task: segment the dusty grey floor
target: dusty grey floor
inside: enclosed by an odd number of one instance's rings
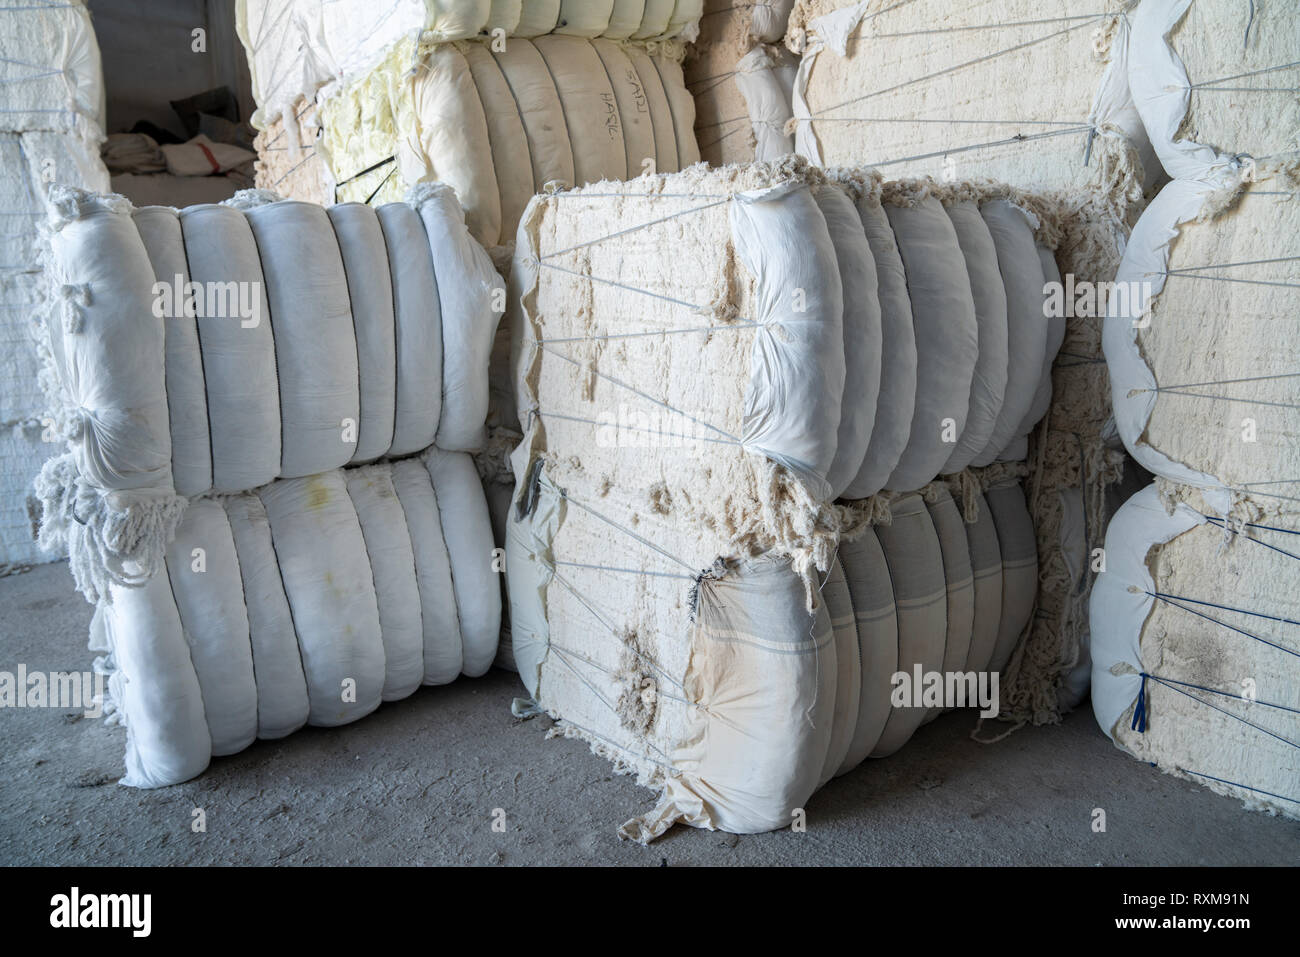
[[[515,675],[496,671],[485,678],[422,691],[344,729],[309,729],[219,760],[196,781],[154,792],[118,787],[124,731],[54,709],[0,710],[0,863],[129,864],[532,864],[536,863],[693,864],[1300,864],[1300,824],[1245,811],[1239,803],[1156,771],[1114,749],[1085,708],[1057,727],[1025,729],[989,747],[969,740],[972,716],[952,713],[922,729],[900,753],[834,781],[809,801],[807,830],[738,837],[679,828],[648,849],[618,841],[614,829],[628,817],[651,807],[654,797],[575,741],[544,740],[544,720],[517,722],[508,709],[519,688]],[[59,563],[0,580],[0,670],[80,670],[90,667],[84,639],[91,609],[73,592],[67,567]],[[190,830],[195,807],[206,812],[207,833]],[[1107,811],[1105,834],[1089,827],[1096,807]],[[505,811],[505,833],[492,830],[493,811]]]

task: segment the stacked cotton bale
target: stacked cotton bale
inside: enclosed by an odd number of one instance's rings
[[[776,159],[794,150],[793,137],[787,127],[792,114],[791,97],[799,57],[781,44],[793,0],[782,0],[769,4],[736,4],[720,0],[709,0],[704,5],[698,37],[688,48],[684,65],[686,84],[696,102],[695,130],[702,159],[714,166]]]
[[[1294,403],[1300,344],[1293,323],[1299,271],[1300,153],[1284,151],[1294,146],[1296,103],[1285,78],[1296,73],[1300,16],[1293,8],[1263,4],[1257,12],[1203,0],[1191,3],[1144,2],[1134,23],[1131,85],[1162,161],[1175,177],[1153,200],[1134,229],[1116,280],[1130,295],[1111,309],[1104,332],[1117,429],[1132,454],[1157,480],[1120,509],[1106,537],[1107,570],[1094,593],[1094,710],[1104,731],[1136,757],[1272,812],[1296,816],[1300,801],[1298,705],[1295,577],[1300,420]]]
[[[42,544],[66,550],[78,588],[97,607],[90,641],[109,680],[108,712],[127,725],[126,785],[156,788],[200,774],[211,759],[307,725],[332,726],[352,721],[420,686],[485,673],[495,657],[500,623],[500,594],[489,513],[471,456],[485,441],[488,359],[504,288],[485,251],[472,240],[451,189],[429,183],[402,204],[320,206],[245,193],[222,205],[134,208],[123,198],[62,189],[55,194],[47,279],[55,293],[43,325],[57,429],[68,447],[41,470]]]
[[[988,177],[1049,195],[1057,210],[1050,225],[1059,273],[1047,279],[1061,287],[1051,318],[1066,317],[1065,337],[1054,367],[1051,408],[1031,450],[1030,502],[1038,535],[1041,578],[1038,604],[1027,640],[1013,665],[1004,697],[1004,718],[1049,723],[1078,703],[1082,689],[1067,676],[1087,672],[1087,597],[1095,569],[1086,558],[1099,543],[1107,517],[1105,489],[1122,475],[1123,455],[1109,427],[1109,399],[1100,344],[1106,285],[1114,275],[1129,227],[1160,172],[1128,90],[1129,18],[1133,4],[1117,0],[1099,5],[1063,0],[1048,3],[920,0],[900,4],[876,0],[799,0],[791,15],[786,44],[803,54],[793,96],[796,150],[818,163],[875,165],[887,176],[929,175],[941,181]],[[1075,289],[1100,297],[1076,303]]]
[[[791,161],[688,172],[538,196],[521,221],[511,292],[516,388],[524,439],[511,457],[518,486],[509,517],[507,560],[515,661],[536,706],[559,719],[558,733],[579,738],[664,794],[657,808],[623,827],[625,837],[649,841],[677,822],[749,833],[784,826],[819,785],[869,756],[893,754],[943,701],[894,708],[890,678],[895,671],[997,671],[1009,661],[1032,609],[1037,573],[1034,534],[1019,480],[1024,448],[1055,345],[1040,321],[1044,263],[1031,217],[991,186],[891,183],[865,171],[825,173]]]
[[[511,4],[472,0],[435,4],[417,0],[392,0],[382,17],[361,0],[243,0],[238,7],[240,35],[248,52],[258,109],[253,124],[269,132],[278,121],[285,125],[290,153],[298,152],[296,123],[281,119],[301,113],[305,103],[315,102],[323,133],[315,147],[340,201],[384,202],[398,199],[416,182],[441,181],[456,187],[476,238],[488,246],[511,242],[523,201],[552,179],[570,184],[680,169],[699,160],[692,132],[693,108],[681,77],[682,40],[695,37],[701,0],[593,3],[576,0],[515,0]]]
[[[272,191],[282,196],[325,206],[334,204],[334,182],[322,152],[316,149],[320,131],[314,103],[303,101],[292,111],[283,114],[255,137],[254,146],[257,153],[255,184],[257,188]]]
[[[0,21],[0,166],[5,171],[0,181],[0,357],[0,380],[5,384],[0,399],[0,570],[53,558],[37,546],[29,510],[32,477],[57,447],[49,435],[46,404],[39,382],[39,364],[33,352],[31,326],[43,296],[36,257],[48,186],[54,182],[97,189],[108,188],[108,174],[98,155],[103,136],[104,93],[98,49],[87,9],[79,2],[51,6],[31,6],[9,12]]]
[[[463,202],[472,234],[487,247],[510,243],[527,200],[551,182],[573,185],[634,177],[650,171],[673,172],[699,161],[693,130],[693,104],[682,79],[680,44],[661,43],[652,54],[644,45],[620,43],[610,39],[551,34],[531,39],[513,38],[498,46],[489,40],[430,44],[410,38],[397,44],[384,62],[354,83],[324,100],[319,110],[324,131],[320,144],[339,184],[339,199],[379,200],[433,178],[452,185]]]

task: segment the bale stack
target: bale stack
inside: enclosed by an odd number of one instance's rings
[[[899,749],[935,707],[894,708],[889,697],[893,671],[997,671],[1009,661],[1032,608],[1037,569],[1033,531],[1020,482],[1024,450],[1056,345],[1040,322],[1045,247],[1037,244],[1033,220],[997,186],[884,183],[870,171],[821,171],[794,160],[667,175],[538,196],[523,217],[511,282],[514,369],[524,440],[511,457],[518,486],[510,513],[507,558],[515,659],[533,703],[559,719],[559,733],[580,738],[664,794],[655,810],[624,825],[624,836],[650,841],[676,822],[746,832],[785,826],[817,787],[835,774]]]
[[[511,243],[523,205],[549,181],[571,185],[685,168],[700,158],[693,134],[694,108],[681,76],[682,39],[696,36],[701,1],[594,4],[531,0],[503,4],[472,0],[449,4],[397,0],[377,23],[370,6],[353,0],[322,4],[308,0],[241,0],[239,28],[251,65],[258,110],[253,123],[264,131],[267,154],[275,142],[286,148],[286,156],[263,155],[264,166],[284,178],[277,192],[314,201],[323,175],[338,201],[392,202],[417,182],[442,181],[456,188],[475,238],[488,247]],[[314,106],[321,131],[311,153],[299,128]],[[295,181],[284,173],[299,162],[324,169]],[[305,193],[285,192],[285,184]]]
[[[0,295],[0,379],[5,384],[0,400],[0,571],[53,558],[37,546],[29,505],[32,476],[58,447],[48,427],[47,405],[39,382],[39,363],[32,349],[33,317],[41,308],[44,292],[34,251],[39,245],[41,223],[47,213],[46,190],[54,183],[106,190],[110,179],[98,153],[104,137],[104,95],[98,47],[87,10],[80,1],[56,6],[30,6],[7,12],[0,22],[0,166]]]
[[[686,84],[695,99],[695,129],[702,159],[714,166],[776,159],[794,150],[793,136],[787,127],[792,114],[791,95],[799,58],[781,43],[793,0],[778,0],[774,3],[730,3],[725,0],[707,0],[700,20],[699,35],[688,48],[684,65]]]
[[[1295,91],[1279,91],[1296,71],[1300,17],[1292,8],[1270,5],[1255,12],[1200,0],[1193,3],[1144,2],[1134,23],[1131,85],[1163,164],[1175,175],[1139,219],[1116,280],[1134,292],[1111,310],[1104,332],[1117,429],[1133,456],[1157,478],[1119,511],[1106,537],[1107,568],[1094,595],[1094,710],[1101,726],[1119,746],[1144,760],[1268,811],[1296,817],[1300,791],[1294,756],[1300,743],[1295,588],[1300,419],[1295,402],[1300,346],[1294,327],[1295,290],[1300,283],[1297,202],[1300,198],[1300,154],[1294,152]]]
[[[1099,544],[1107,517],[1105,489],[1122,475],[1123,454],[1109,429],[1108,389],[1100,349],[1105,286],[1113,278],[1128,230],[1160,172],[1127,87],[1131,3],[1082,4],[1077,0],[1052,0],[1048,3],[918,0],[900,4],[876,0],[800,0],[792,11],[786,43],[803,55],[793,94],[795,149],[818,164],[872,163],[890,177],[928,175],[941,182],[989,177],[1050,196],[1059,211],[1052,225],[1059,274],[1048,278],[1064,288],[1050,318],[1066,318],[1065,336],[1053,374],[1052,403],[1030,454],[1029,500],[1038,534],[1041,572],[1040,593],[1028,640],[1011,668],[1003,716],[1021,722],[1050,723],[1079,702],[1087,686],[1087,598],[1094,572],[1086,556]],[[1102,300],[1076,304],[1074,290],[1086,288]]]
[[[469,453],[484,443],[488,357],[504,289],[485,252],[469,236],[452,190],[432,183],[413,193],[410,204],[321,206],[243,194],[223,205],[133,208],[124,198],[58,189],[46,277],[53,295],[42,326],[56,430],[68,450],[45,464],[36,483],[42,506],[41,544],[66,552],[78,589],[97,607],[90,634],[98,671],[108,675],[107,713],[127,726],[126,785],[157,788],[196,776],[216,757],[309,725],[343,725],[425,685],[485,673],[494,659],[500,622],[500,594],[487,506]]]

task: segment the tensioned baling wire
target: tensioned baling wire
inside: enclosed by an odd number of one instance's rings
[[[1240,87],[1218,86],[1219,84],[1300,67],[1300,61],[1293,61],[1288,63],[1195,83],[1190,83],[1187,88],[1200,92],[1280,92],[1291,93],[1300,91],[1300,88],[1292,87],[1275,88],[1271,87]]]
[[[1280,280],[1246,279],[1233,276],[1205,275],[1205,271],[1264,265],[1272,265],[1300,261],[1300,256],[1286,256],[1253,260],[1190,266],[1150,273],[1147,276],[1162,275],[1166,277],[1180,277],[1198,280],[1223,282],[1281,288],[1300,288],[1300,283]]]
[[[1300,749],[1300,744],[1209,701],[1183,689],[1188,688],[1248,702],[1253,705],[1300,714],[1297,709],[1284,705],[1259,701],[1229,692],[1167,678],[1141,671],[1142,682],[1135,706],[1130,729],[1145,734],[1147,719],[1147,701],[1146,682],[1151,680],[1196,702],[1242,723],[1293,748]]]
[[[1238,396],[1216,393],[1192,391],[1209,387],[1273,381],[1300,377],[1300,372],[1291,372],[1256,376],[1183,383],[1132,390],[1131,395],[1146,394],[1174,395],[1289,409],[1300,409],[1300,404],[1294,403],[1280,402],[1247,396]]]

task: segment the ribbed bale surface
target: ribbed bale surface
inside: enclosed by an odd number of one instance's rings
[[[570,35],[557,34],[499,44],[473,41],[418,46],[411,38],[397,45],[381,63],[326,99],[319,108],[325,134],[319,145],[339,183],[339,199],[395,199],[416,182],[437,180],[454,186],[474,238],[488,246],[511,242],[527,199],[553,181],[573,185],[682,169],[700,160],[694,132],[694,105],[682,78],[680,45],[662,43],[651,53],[644,48]]]

